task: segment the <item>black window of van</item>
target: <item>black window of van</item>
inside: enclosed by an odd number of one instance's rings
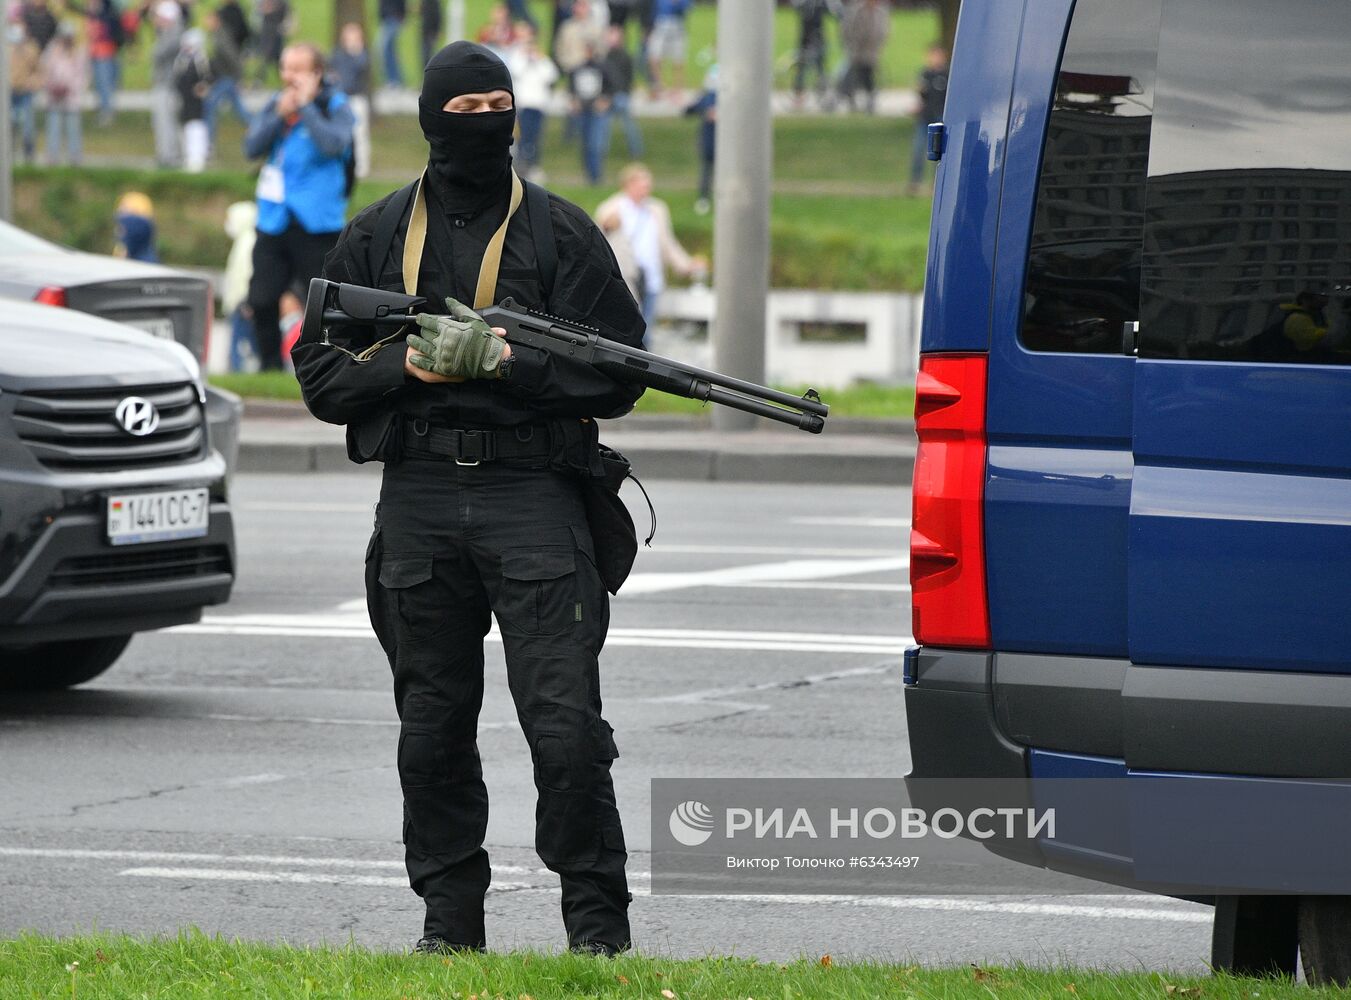
[[[1351,364],[1351,251],[1351,57],[1345,4],[1313,0],[1164,0],[1145,214],[1145,238],[1141,288],[1140,355],[1146,357]],[[1239,237],[1217,246],[1209,234],[1238,207]],[[1279,219],[1276,227],[1255,220]]]
[[[1123,325],[1138,319],[1139,276],[1160,0],[1078,0],[1067,38],[1048,126],[1028,263],[1021,339],[1030,350],[1121,353]]]

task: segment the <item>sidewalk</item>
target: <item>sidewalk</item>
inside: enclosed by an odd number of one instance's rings
[[[909,421],[874,421],[831,418],[821,436],[777,427],[730,433],[715,432],[705,418],[630,415],[618,421],[601,421],[601,439],[628,457],[638,478],[752,482],[782,482],[893,485],[910,484],[915,449],[914,429]],[[358,468],[347,460],[343,428],[317,421],[299,404],[249,401],[242,421],[238,469],[245,472],[330,472],[380,468],[377,462]]]

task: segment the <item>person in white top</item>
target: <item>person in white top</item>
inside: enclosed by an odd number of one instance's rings
[[[537,182],[543,182],[538,166],[540,158],[540,143],[551,99],[552,88],[560,76],[557,66],[539,46],[534,27],[523,23],[517,26],[518,40],[508,64],[513,82],[519,132],[516,160],[520,163],[523,175]]]
[[[652,196],[653,179],[650,170],[642,164],[632,162],[620,172],[621,190],[599,205],[594,216],[609,219],[618,218],[620,231],[631,252],[640,278],[642,311],[647,327],[646,342],[656,319],[660,295],[665,287],[665,268],[669,267],[687,278],[707,272],[708,262],[702,255],[690,255],[675,237],[668,206],[665,202]]]

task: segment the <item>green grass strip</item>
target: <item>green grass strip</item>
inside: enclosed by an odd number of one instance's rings
[[[886,418],[908,418],[913,415],[914,399],[913,386],[888,386],[865,384],[842,389],[821,390],[823,400],[829,405],[833,416],[881,419]],[[247,398],[267,400],[301,400],[299,386],[294,377],[286,372],[261,372],[210,375],[211,383]],[[643,394],[635,408],[635,412],[650,414],[697,414],[710,412],[712,405],[652,390]],[[784,391],[801,396],[807,386],[778,386]]]
[[[671,959],[628,955],[612,960],[579,955],[520,952],[448,958],[376,952],[353,946],[302,948],[231,941],[187,930],[174,937],[142,939],[112,934],[58,939],[30,934],[0,943],[0,995],[10,1000],[69,997],[73,1000],[201,1000],[223,998],[406,1000],[432,998],[475,1000],[541,1000],[584,997],[667,1000],[897,997],[906,1000],[1184,1000],[1274,1000],[1347,996],[1346,991],[1308,988],[1288,980],[1059,969],[973,967],[928,969],[909,964],[845,960],[815,954],[786,964],[735,958]]]
[[[910,120],[811,116],[775,119],[771,287],[874,291],[918,291],[923,285],[929,230],[930,199],[905,194],[911,126]],[[124,190],[143,190],[154,202],[162,259],[176,266],[222,267],[231,245],[222,227],[226,208],[232,201],[252,199],[256,169],[241,156],[242,135],[232,118],[222,123],[218,161],[210,172],[198,175],[140,169],[136,164],[146,158],[147,115],[124,112],[113,127],[87,129],[85,148],[92,163],[127,165],[80,169],[23,167],[15,172],[16,223],[38,234],[76,248],[104,253],[112,250],[114,206]],[[695,214],[697,165],[693,122],[682,119],[646,119],[641,123],[649,161],[657,172],[658,194],[668,201],[677,235],[691,252],[713,255],[713,216]],[[416,176],[426,159],[426,145],[413,117],[385,117],[374,125],[377,176],[358,185],[350,207],[352,214]],[[622,140],[613,143],[607,183],[594,188],[582,185],[577,147],[561,143],[562,121],[551,121],[543,149],[550,188],[590,212],[615,189],[614,178],[624,161]]]

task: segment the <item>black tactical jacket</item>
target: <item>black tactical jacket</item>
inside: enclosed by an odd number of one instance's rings
[[[355,461],[383,458],[393,414],[425,419],[434,425],[465,428],[509,427],[561,418],[616,417],[629,411],[643,388],[614,380],[586,364],[538,349],[512,345],[514,364],[509,378],[449,384],[425,384],[405,374],[406,330],[344,327],[330,329],[327,339],[298,343],[291,353],[306,405],[321,420],[349,426],[349,451]],[[527,204],[522,204],[508,227],[496,291],[498,302],[507,297],[557,316],[596,327],[607,338],[641,348],[644,322],[602,233],[579,207],[550,193],[548,202],[559,263],[552,290],[542,289]],[[429,189],[427,238],[416,292],[429,298],[428,311],[443,313],[445,296],[471,305],[484,248],[506,214],[507,198],[470,216],[449,217]],[[405,232],[411,208],[404,211],[390,252],[373,277],[368,254],[380,213],[393,194],[363,209],[346,227],[324,262],[324,278],[402,292],[401,265]]]

